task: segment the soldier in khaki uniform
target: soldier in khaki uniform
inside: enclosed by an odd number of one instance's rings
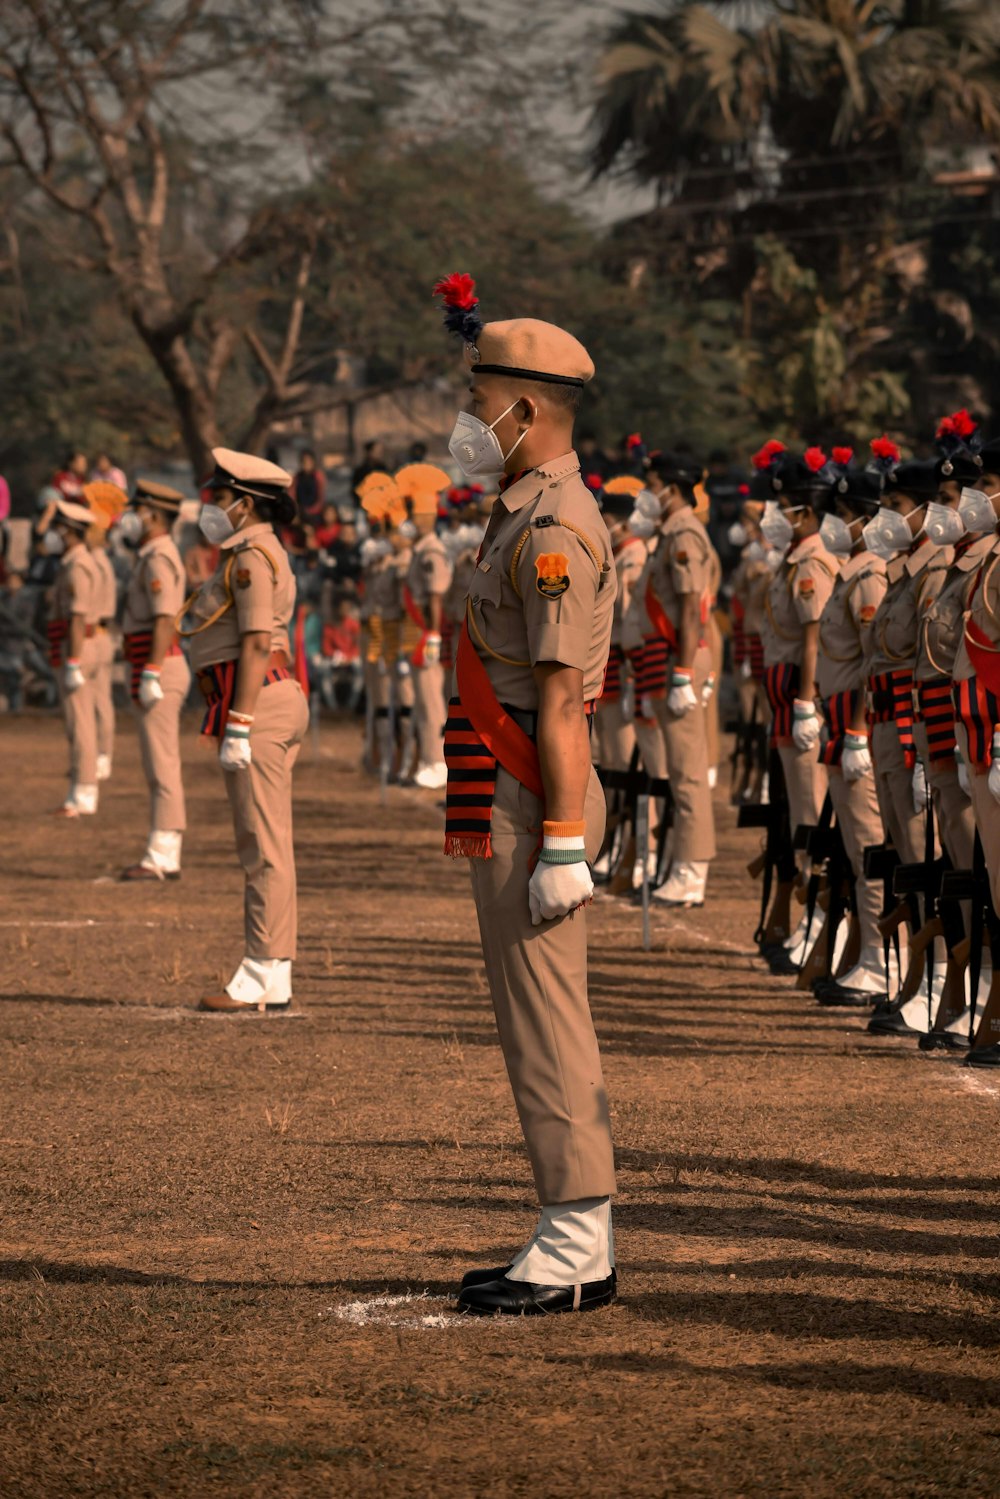
[[[421,789],[440,790],[446,783],[447,771],[444,759],[444,728],[447,712],[441,656],[444,601],[452,582],[453,569],[443,542],[435,530],[440,492],[449,482],[447,474],[430,464],[409,464],[396,475],[396,482],[407,506],[415,539],[403,588],[405,610],[420,632],[418,642],[410,654],[418,746],[418,765],[413,781]]]
[[[192,625],[181,632],[190,640],[190,657],[208,707],[202,733],[217,739],[234,826],[237,852],[245,877],[244,957],[224,991],[202,999],[202,1009],[233,1012],[287,1008],[292,994],[291,970],[297,943],[296,877],[292,836],[292,773],[309,721],[308,701],[290,669],[289,625],[295,610],[295,581],[272,523],[289,524],[296,512],[289,490],[291,476],[273,463],[228,449],[215,449],[216,470],[208,485],[215,493],[215,503],[204,505],[199,524],[207,539],[221,548],[217,570],[188,603]]]
[[[95,509],[95,523],[88,533],[87,541],[97,576],[95,607],[98,615],[94,640],[97,664],[93,683],[97,742],[96,774],[99,782],[110,779],[112,768],[116,719],[113,696],[113,676],[116,651],[115,634],[118,599],[117,580],[107,550],[108,517]],[[91,486],[84,486],[85,497]]]
[[[48,627],[51,662],[58,672],[70,753],[70,789],[57,815],[73,818],[96,813],[98,804],[97,745],[94,684],[99,662],[96,638],[101,601],[99,575],[85,538],[96,517],[89,506],[61,499],[54,504],[52,528],[63,540],[64,552],[52,594]]]
[[[700,480],[702,468],[691,459],[659,451],[650,456],[647,484],[662,508],[658,538],[649,561],[644,607],[658,635],[668,643],[671,675],[668,694],[654,703],[664,741],[674,807],[672,867],[667,881],[654,894],[665,906],[700,906],[704,900],[709,865],[716,851],[709,771],[706,706],[710,692],[711,660],[705,634],[712,571],[708,535],[694,514],[695,486]]]
[[[186,819],[179,736],[180,716],[190,688],[191,673],[179,644],[175,623],[184,606],[185,578],[183,564],[170,532],[185,496],[170,487],[140,478],[136,483],[131,503],[118,528],[127,544],[137,547],[137,556],[126,591],[123,624],[129,691],[137,716],[142,763],[150,793],[150,828],[143,858],[123,870],[121,880],[128,882],[180,879],[182,842]]]
[[[747,539],[732,579],[733,663],[736,669],[742,724],[753,728],[753,748],[746,751],[733,791],[734,801],[759,801],[763,793],[767,761],[765,745],[770,716],[770,708],[764,688],[764,659],[762,634],[765,623],[765,599],[776,567],[780,564],[781,555],[766,544],[759,526],[764,504],[749,499],[744,507],[742,523]]]
[[[835,458],[841,456],[819,535],[829,553],[841,559],[841,569],[820,619],[817,685],[829,734],[821,749],[821,762],[826,766],[831,799],[854,878],[860,941],[859,961],[841,978],[827,980],[817,992],[821,1004],[870,1006],[887,998],[883,944],[878,925],[883,901],[881,883],[864,878],[864,850],[884,841],[868,739],[866,700],[871,627],[887,586],[885,562],[867,550],[862,529],[878,510],[882,486],[881,474],[860,469],[851,463],[853,453],[834,449]]]
[[[630,532],[628,521],[632,511],[634,498],[642,488],[642,481],[636,476],[618,475],[604,485],[603,510],[613,547],[618,581],[608,665],[595,720],[597,761],[604,769],[627,770],[635,744],[634,722],[629,709],[628,670],[623,645],[623,624],[634,590],[642,574],[648,554],[647,544]]]
[[[820,724],[815,702],[820,619],[840,570],[839,561],[827,551],[819,534],[819,512],[825,505],[830,486],[823,474],[827,459],[819,449],[811,449],[799,460],[781,451],[770,466],[772,487],[779,500],[765,509],[763,532],[786,553],[766,593],[764,633],[765,683],[773,713],[772,738],[777,747],[785,780],[792,826],[814,826],[818,822],[826,792],[826,771],[819,761]]]
[[[383,658],[384,630],[380,579],[393,550],[385,532],[388,511],[400,502],[394,479],[385,472],[377,471],[367,475],[355,492],[368,519],[370,534],[361,545],[360,558],[363,571],[363,594],[361,606],[362,646],[366,700],[365,746],[363,760],[366,770],[375,771],[383,758],[385,731],[382,713],[384,664]]]
[[[608,1105],[588,998],[585,907],[594,892],[588,864],[602,846],[605,801],[592,763],[586,714],[601,692],[609,649],[616,583],[610,537],[571,448],[574,407],[594,368],[584,348],[568,332],[531,318],[482,326],[470,277],[450,277],[437,288],[446,298],[446,321],[465,340],[472,411],[459,415],[449,448],[472,480],[504,473],[504,486],[487,527],[457,654],[456,687],[445,740],[449,769],[446,852],[471,856],[473,889],[498,1029],[542,1208],[536,1233],[510,1265],[466,1276],[458,1301],[461,1309],[478,1313],[535,1314],[589,1309],[613,1299],[616,1281],[609,1205],[615,1182]]]

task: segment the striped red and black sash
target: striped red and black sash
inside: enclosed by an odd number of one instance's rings
[[[62,665],[63,657],[63,645],[69,635],[69,618],[59,618],[50,620],[47,625],[47,634],[49,646],[49,661],[52,668],[57,670]]]
[[[909,669],[873,674],[868,680],[869,698],[869,717],[872,723],[894,722],[907,766],[912,769],[916,760],[916,749],[914,740],[913,673]]]
[[[956,748],[955,721],[950,680],[922,681],[916,683],[920,716],[926,728],[929,758],[932,763],[952,759]]]
[[[454,648],[455,626],[453,621],[447,617],[443,617],[441,627],[441,663],[443,667],[448,668],[454,663]]]
[[[760,635],[751,633],[745,636],[746,645],[751,671],[751,680],[762,683],[765,672],[763,639]]]
[[[849,729],[857,707],[859,694],[857,690],[849,689],[832,695],[823,701],[823,709],[829,731],[829,735],[820,752],[820,762],[831,767],[841,764],[844,745],[844,738]]]
[[[734,665],[741,666],[748,657],[747,639],[744,622],[745,612],[743,605],[739,599],[734,598],[732,605],[732,657]]]
[[[204,736],[221,739],[224,733],[235,689],[237,661],[230,661],[211,665],[198,671],[197,675],[199,686],[206,701],[206,712],[200,732]],[[287,658],[281,652],[271,656],[271,663],[263,679],[263,687],[285,680],[294,680],[294,676],[287,663]]]
[[[605,702],[614,702],[620,700],[622,688],[622,676],[623,654],[620,647],[611,644],[600,699]]]
[[[632,659],[635,687],[635,717],[642,719],[642,700],[649,697],[660,698],[666,695],[670,649],[668,643],[660,637],[651,637],[644,640],[642,646],[632,653]]]
[[[130,667],[129,689],[132,700],[138,702],[142,671],[148,663],[152,651],[153,631],[136,631],[125,635],[123,643],[124,656]],[[175,639],[166,653],[167,657],[177,656],[182,654],[179,644]]]
[[[444,740],[444,754],[447,767],[446,824],[445,852],[452,856],[492,858],[491,823],[496,784],[497,761],[479,737],[463,710],[460,699],[456,697],[450,700]]]
[[[994,729],[1000,722],[1000,697],[986,686],[978,676],[952,683],[953,703],[956,718],[964,725],[968,738],[969,759],[979,771],[988,771],[992,758],[992,738]]]
[[[772,743],[787,744],[792,742],[793,709],[800,682],[800,670],[798,666],[787,662],[764,667],[763,684],[773,715],[771,734]]]

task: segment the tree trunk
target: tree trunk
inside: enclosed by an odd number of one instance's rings
[[[156,329],[145,326],[139,318],[134,318],[137,329],[150,351],[171,392],[178,417],[182,437],[192,466],[195,484],[199,486],[213,468],[211,449],[222,445],[217,423],[216,403],[199,372],[181,335],[177,333],[164,335]]]

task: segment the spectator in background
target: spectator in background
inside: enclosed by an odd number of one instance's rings
[[[316,524],[323,512],[325,503],[326,483],[325,474],[317,465],[315,452],[310,449],[304,449],[300,457],[299,467],[293,479],[292,493],[298,507],[299,517],[303,524]]]
[[[423,463],[426,459],[428,449],[426,442],[419,440],[414,440],[410,446],[405,461],[407,463]]]
[[[355,595],[361,575],[361,568],[357,528],[353,522],[345,521],[340,526],[339,533],[332,543],[321,548],[319,555],[321,575],[321,613],[325,623],[333,622],[335,613],[335,600],[342,594]]]
[[[734,571],[740,560],[743,542],[734,543],[729,536],[730,529],[741,519],[742,509],[747,496],[744,474],[732,465],[729,452],[721,447],[710,452],[705,486],[710,498],[710,514],[708,526],[710,538],[719,555],[726,579]]]
[[[113,465],[108,453],[102,452],[98,455],[91,473],[91,480],[110,483],[127,492],[127,480],[124,471],[119,467]]]
[[[364,443],[363,458],[360,464],[355,467],[352,473],[352,490],[356,490],[358,486],[368,474],[383,470],[385,465],[385,459],[380,439],[374,439]]]
[[[600,492],[607,478],[611,476],[612,471],[608,455],[599,447],[596,436],[592,431],[584,430],[577,443],[577,449],[580,460],[581,476],[588,489],[596,495]]]
[[[0,474],[0,583],[6,579],[6,562],[9,546],[9,535],[8,522],[11,506],[10,489],[4,477]]]
[[[336,506],[329,502],[323,507],[322,514],[314,529],[315,543],[317,547],[321,552],[333,546],[339,537],[341,528],[339,513]]]
[[[61,497],[79,502],[83,484],[86,480],[88,464],[86,454],[77,449],[68,454],[62,467],[55,472],[50,485],[59,491]]]

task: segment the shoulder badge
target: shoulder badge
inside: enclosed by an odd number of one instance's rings
[[[163,587],[162,580],[155,578],[150,581],[150,592],[156,595],[162,592]]]
[[[249,588],[251,581],[251,575],[249,569],[245,568],[238,568],[236,572],[236,582],[238,587],[242,589]]]
[[[689,552],[684,548],[680,548],[674,555],[674,561],[679,564],[687,564],[689,560]]]
[[[859,610],[859,619],[862,624],[870,624],[877,612],[877,606],[873,604],[866,604]]]
[[[800,597],[810,597],[815,591],[815,579],[809,576],[800,579],[798,590]]]
[[[563,553],[541,554],[536,560],[536,588],[539,594],[550,600],[559,598],[568,591],[570,584],[568,557]]]

